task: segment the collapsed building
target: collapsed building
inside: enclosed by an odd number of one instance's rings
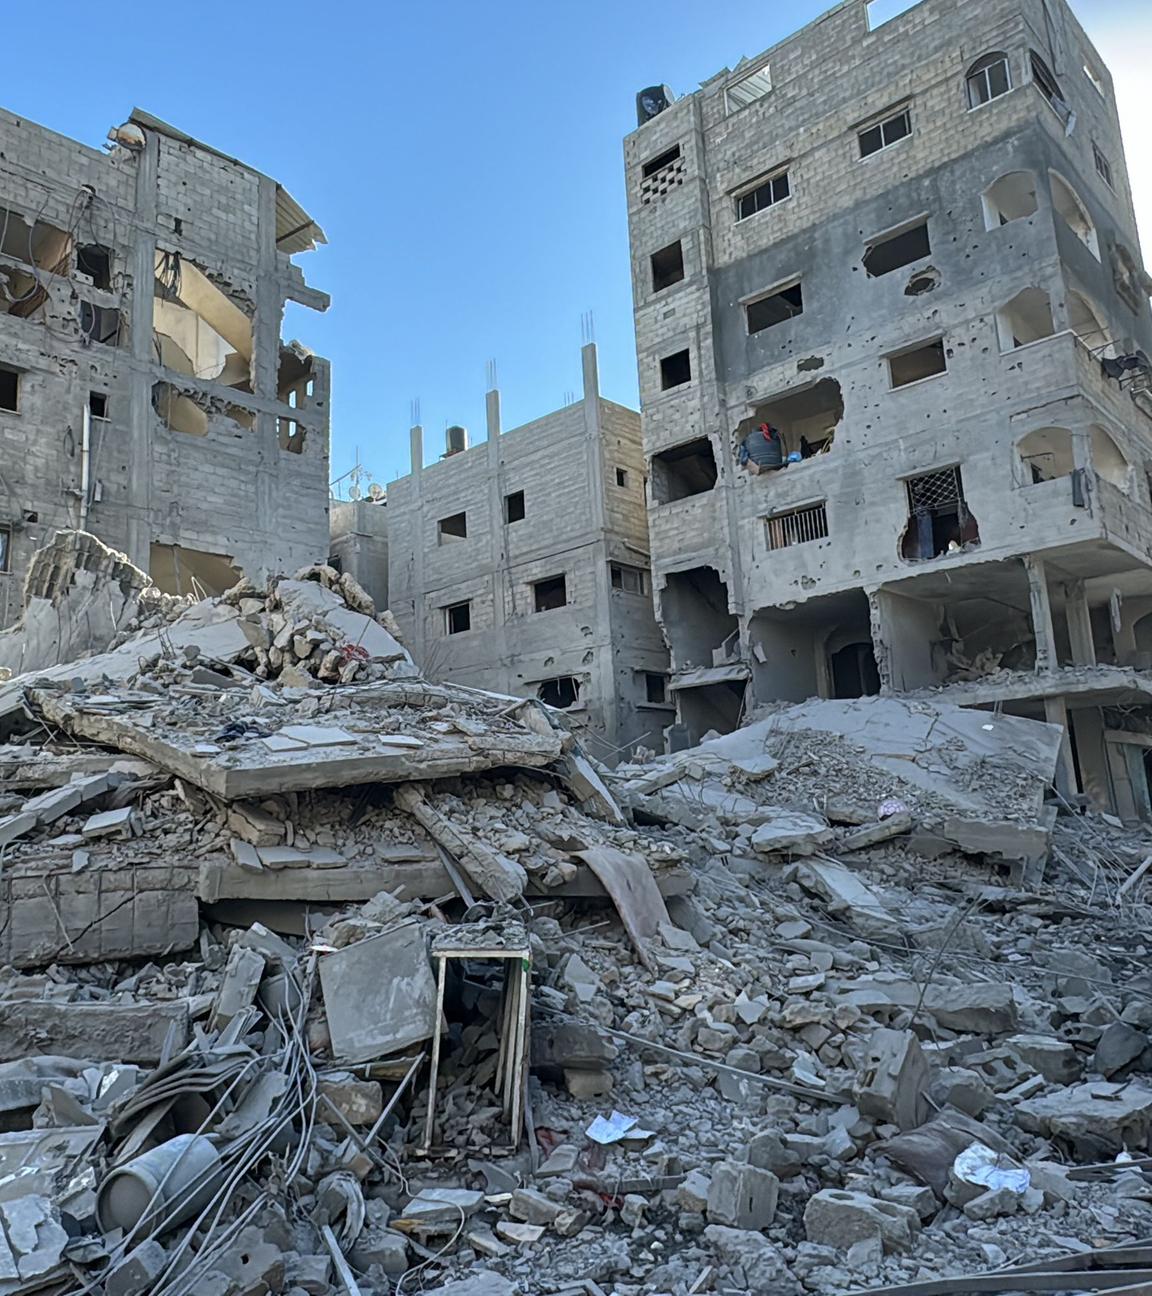
[[[670,645],[681,742],[733,729],[756,704],[955,688],[957,701],[1061,723],[1069,732],[1062,786],[1126,817],[1150,815],[1147,768],[1152,722],[1146,669],[1152,644],[1152,368],[1152,321],[1111,76],[1063,0],[923,0],[883,23],[867,0],[848,0],[765,53],[742,61],[677,101],[660,86],[639,96],[640,127],[626,142],[627,185],[657,616]],[[756,443],[765,423],[779,433],[771,447]],[[813,91],[813,68],[835,68]]]
[[[640,744],[657,751],[674,712],[666,691],[668,655],[654,617],[650,584],[644,469],[638,414],[600,395],[596,346],[591,342],[582,349],[583,395],[562,409],[514,429],[502,428],[500,392],[493,386],[487,394],[487,440],[471,447],[464,427],[448,428],[446,453],[426,467],[423,428],[412,429],[411,472],[388,486],[385,500],[333,504],[333,559],[376,596],[381,593],[424,670],[433,678],[540,700],[564,713],[598,757],[614,761]],[[383,555],[388,575],[382,591],[379,572]]]
[[[90,531],[127,557],[168,593],[223,592],[244,572],[258,579],[314,560],[327,552],[329,366],[298,343],[280,341],[281,318],[286,301],[324,311],[328,295],[307,286],[292,257],[325,240],[321,230],[278,182],[137,109],[100,152],[4,111],[0,118],[0,626],[20,616],[23,582],[34,552],[61,526]]]

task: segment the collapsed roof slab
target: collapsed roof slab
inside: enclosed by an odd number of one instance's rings
[[[427,781],[506,766],[541,767],[556,761],[562,753],[562,734],[533,732],[501,715],[453,717],[443,712],[430,720],[427,709],[447,691],[412,682],[344,688],[321,704],[311,696],[298,703],[269,697],[257,724],[224,740],[222,732],[237,715],[234,700],[207,695],[192,708],[154,695],[126,690],[96,696],[28,688],[27,700],[41,715],[73,735],[139,756],[225,800],[358,784]]]

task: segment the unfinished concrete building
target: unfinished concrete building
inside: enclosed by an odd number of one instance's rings
[[[60,527],[85,528],[128,556],[167,592],[221,591],[242,572],[257,579],[322,558],[327,551],[328,366],[297,343],[280,342],[284,301],[326,310],[328,295],[308,287],[291,257],[324,241],[322,231],[278,183],[138,110],[111,134],[106,154],[0,110],[0,626],[19,615],[23,577],[33,553]]]
[[[381,610],[389,607],[388,564],[388,526],[386,494],[375,482],[370,497],[351,500],[333,498],[330,502],[330,531],[329,564],[339,571],[349,573],[359,582]]]
[[[564,710],[595,756],[611,762],[639,743],[658,749],[673,712],[666,693],[668,658],[652,609],[639,415],[600,396],[595,344],[583,347],[583,399],[516,429],[502,430],[498,390],[487,395],[487,441],[469,448],[464,428],[449,428],[447,454],[426,468],[422,428],[412,429],[411,473],[387,486],[388,602],[409,647],[430,677],[538,699]]]
[[[732,727],[752,703],[956,686],[961,700],[1070,724],[1065,778],[1127,814],[1148,813],[1149,677],[1117,667],[1152,665],[1152,323],[1111,77],[1063,0],[922,0],[883,24],[867,0],[848,0],[770,50],[721,73],[678,102],[660,87],[638,97],[640,127],[625,144],[654,579],[659,617],[672,650],[672,687],[687,734]],[[772,445],[758,443],[764,423],[778,430]]]

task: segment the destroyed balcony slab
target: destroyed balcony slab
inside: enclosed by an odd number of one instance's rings
[[[0,1056],[11,1059],[38,1055],[48,1051],[81,1058],[107,1059],[154,1064],[160,1060],[171,1027],[175,1026],[175,1048],[183,1047],[188,1035],[188,1009],[185,1003],[142,1002],[134,1004],[61,1003],[48,1000],[0,1000]]]

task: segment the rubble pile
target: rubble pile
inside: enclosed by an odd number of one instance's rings
[[[426,1292],[449,1296],[861,1292],[1009,1269],[982,1290],[1093,1290],[1152,1281],[1152,988],[1146,901],[1152,838],[1091,815],[1057,814],[1048,796],[1060,732],[1042,724],[916,700],[880,699],[787,708],[699,748],[608,772],[594,767],[541,705],[424,681],[387,622],[330,568],[164,610],[101,653],[13,678],[0,693],[0,963],[0,1293],[160,1296]]]

